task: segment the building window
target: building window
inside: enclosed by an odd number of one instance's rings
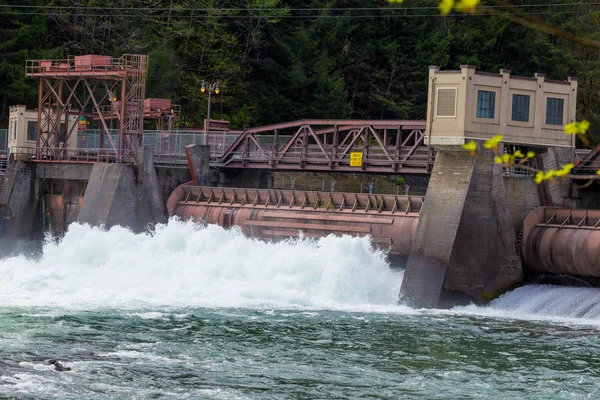
[[[512,113],[512,120],[516,121],[529,122],[529,110],[530,96],[526,95],[513,94]]]
[[[563,125],[563,119],[564,99],[552,98],[547,98],[546,119],[546,124],[551,125]]]
[[[38,122],[36,121],[28,121],[27,124],[27,140],[30,141],[35,141],[37,140],[38,126]]]
[[[61,123],[59,127],[59,143],[63,143],[65,142],[66,130],[66,125],[65,123]]]
[[[485,91],[479,90],[477,97],[477,111],[476,118],[487,118],[494,119],[495,99],[495,92]]]

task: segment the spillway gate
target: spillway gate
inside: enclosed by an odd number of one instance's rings
[[[408,254],[415,234],[424,197],[418,196],[383,195],[350,193],[334,193],[285,190],[223,188],[182,185],[170,197],[167,206],[169,215],[176,215],[184,219],[192,219],[225,227],[240,226],[244,233],[250,236],[268,239],[280,239],[288,237],[297,237],[301,232],[306,237],[319,238],[334,233],[362,236],[370,235],[374,243],[386,249],[392,254]]]

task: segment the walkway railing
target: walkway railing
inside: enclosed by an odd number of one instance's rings
[[[4,175],[6,169],[9,156],[8,145],[8,129],[0,129],[0,175]]]
[[[195,144],[204,144],[204,131],[175,130],[171,131],[145,130],[142,139],[143,146],[154,146],[154,154],[166,156],[175,155],[185,155],[185,146]],[[211,155],[216,158],[222,156],[225,152],[237,139],[241,132],[225,132],[211,131],[206,144],[210,146],[211,150]],[[100,130],[87,130],[78,133],[77,142],[78,148],[84,148],[95,149],[100,148],[101,140]],[[114,142],[118,141],[118,131],[111,129],[111,136]],[[107,138],[105,138],[104,148],[109,146]]]
[[[0,150],[7,150],[8,148],[8,130],[6,129],[0,129]]]
[[[38,162],[64,162],[89,164],[99,162],[115,162],[117,159],[117,154],[111,149],[62,149],[58,152],[58,156],[47,157],[43,155],[38,155],[38,150],[34,147],[22,146],[24,147],[15,147],[12,153],[15,157],[25,157]]]
[[[0,150],[0,175],[4,175],[4,174],[6,170],[8,159],[8,151],[6,150]]]

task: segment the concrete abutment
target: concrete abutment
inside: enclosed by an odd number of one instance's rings
[[[412,247],[402,285],[401,296],[418,307],[443,307],[449,304],[486,301],[519,284],[524,275],[517,247],[517,242],[502,177],[502,167],[494,164],[492,152],[483,152],[476,158],[465,152],[441,150],[437,156],[422,210],[415,240]]]

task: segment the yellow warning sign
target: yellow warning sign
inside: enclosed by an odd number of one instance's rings
[[[350,155],[350,166],[353,167],[360,167],[362,166],[362,162],[363,154],[362,152],[351,152]]]

